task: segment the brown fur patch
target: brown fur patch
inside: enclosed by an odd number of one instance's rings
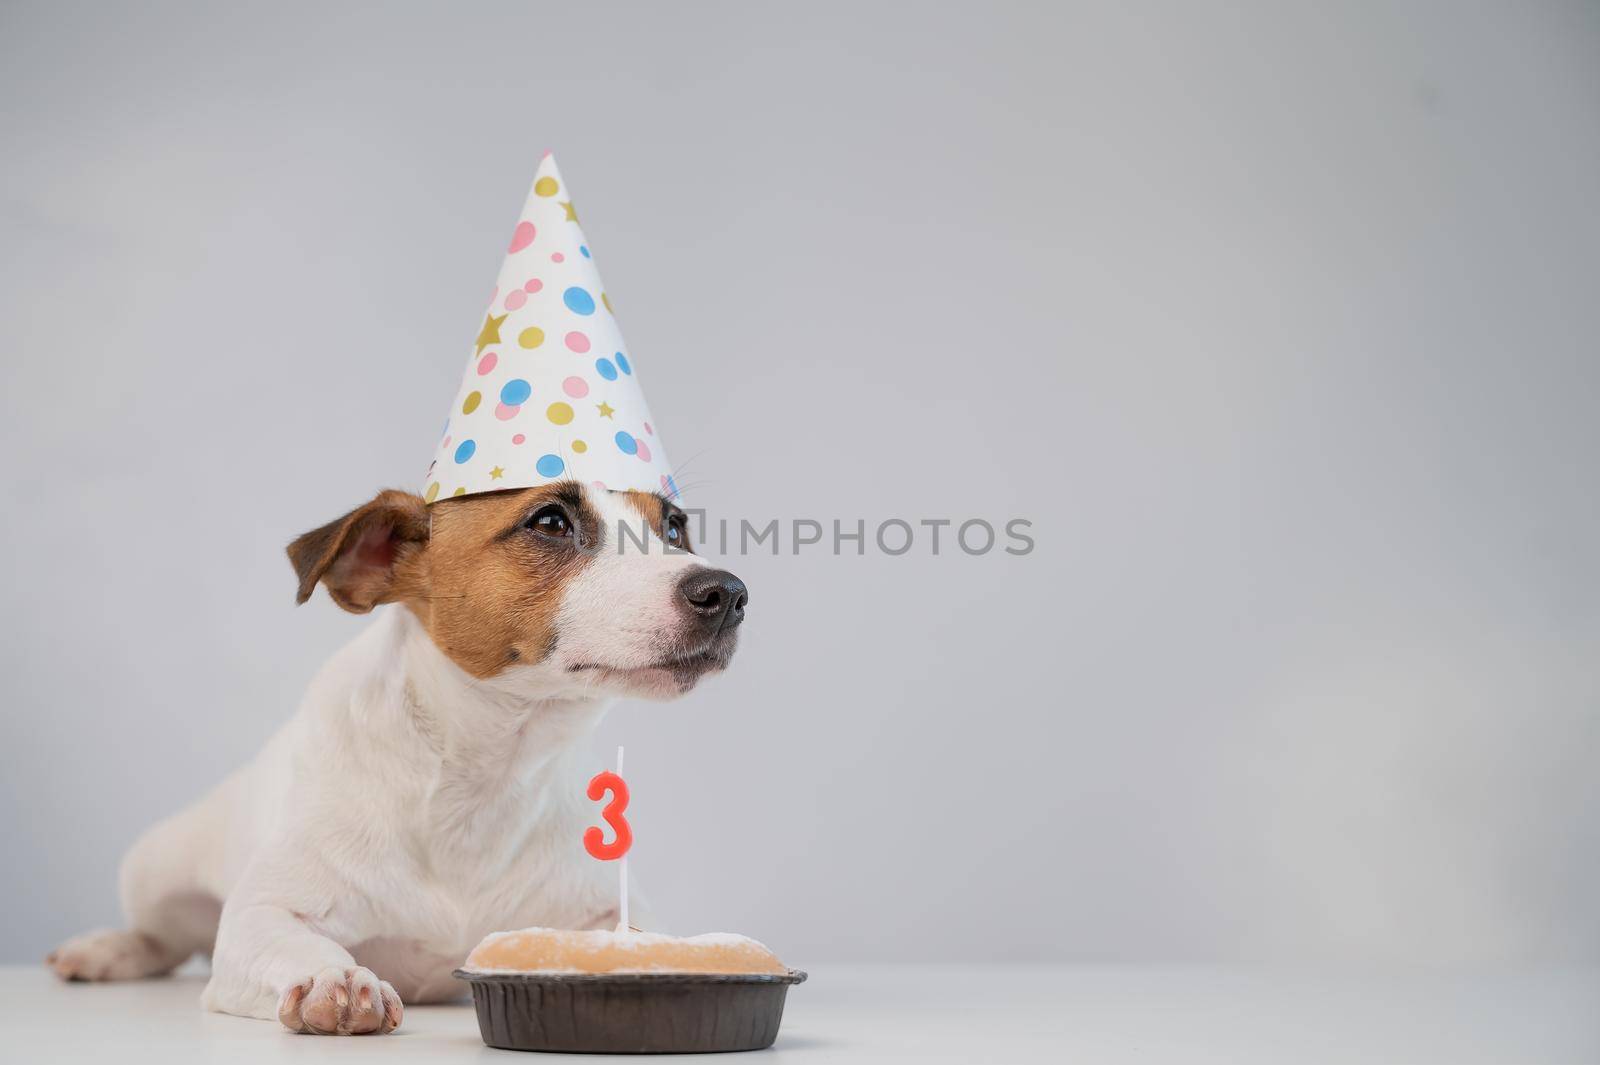
[[[432,505],[433,530],[428,549],[399,574],[416,591],[405,599],[442,651],[473,676],[488,677],[513,664],[535,664],[552,651],[556,637],[556,616],[567,584],[591,558],[582,547],[592,546],[599,519],[585,504],[577,485],[558,483],[523,490],[458,497]],[[551,540],[523,527],[535,512],[550,503],[560,503],[577,527],[571,540]]]
[[[579,486],[563,482],[526,489],[458,497],[427,505],[410,493],[386,492],[367,505],[294,541],[289,551],[301,580],[302,603],[320,578],[341,607],[361,613],[382,602],[403,602],[423,624],[438,647],[467,672],[484,679],[513,664],[536,664],[554,648],[557,615],[566,585],[592,556],[585,550],[600,533],[598,516],[586,504]],[[532,514],[551,502],[560,504],[577,527],[571,539],[550,539],[525,527]],[[394,537],[380,537],[374,530],[401,529],[422,539],[403,539],[386,549]],[[357,576],[353,587],[344,577]]]
[[[614,492],[628,506],[641,516],[655,535],[666,541],[666,523],[673,518],[686,518],[682,509],[659,494],[635,490]],[[684,533],[678,546],[687,551],[692,551],[685,520]]]

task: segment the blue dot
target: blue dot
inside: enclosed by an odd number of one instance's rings
[[[476,449],[475,441],[471,439],[467,439],[460,442],[455,451],[454,459],[457,464],[461,464],[466,462],[472,458]]]
[[[541,476],[553,478],[560,475],[565,469],[564,461],[555,454],[545,454],[536,461],[536,470]]]
[[[616,352],[615,357],[616,363],[623,373],[631,375],[631,366],[626,356],[620,352]]]
[[[669,499],[676,499],[680,493],[673,477],[670,474],[665,476],[665,485],[668,490],[668,495]]]
[[[591,254],[586,245],[580,245],[580,253],[586,258],[591,258]]]
[[[513,379],[503,386],[500,395],[501,402],[507,406],[519,406],[528,400],[531,394],[531,386],[529,382],[523,379]]]
[[[615,435],[615,441],[620,450],[625,454],[634,455],[638,452],[638,443],[630,434],[625,431],[618,431]]]
[[[605,379],[609,381],[613,381],[617,379],[618,373],[616,368],[609,359],[601,358],[596,360],[595,366],[598,373]]]
[[[566,306],[575,313],[582,315],[591,315],[595,309],[595,304],[591,295],[581,287],[574,286],[566,289],[563,296]]]

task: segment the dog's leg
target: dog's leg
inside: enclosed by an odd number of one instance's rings
[[[214,829],[218,816],[214,795],[150,829],[132,847],[121,865],[120,880],[123,909],[130,925],[127,929],[94,931],[68,939],[47,957],[46,962],[62,979],[90,981],[127,980],[166,974],[197,952],[211,949],[222,904],[200,881],[199,871],[217,835]]]
[[[301,916],[286,908],[258,902],[236,907],[230,901],[219,930],[212,975],[201,1001],[206,1008],[226,1013],[263,1018],[277,1017],[289,1030],[311,1034],[385,1034],[400,1025],[404,1009],[394,988],[365,967],[357,966],[348,950],[311,928]]]

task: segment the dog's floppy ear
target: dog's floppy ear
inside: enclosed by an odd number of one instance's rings
[[[423,498],[407,491],[389,490],[380,492],[372,501],[321,527],[301,535],[288,546],[287,553],[299,579],[297,603],[305,603],[321,580],[333,600],[342,608],[358,615],[394,598],[396,565],[425,547],[429,534],[429,516]]]

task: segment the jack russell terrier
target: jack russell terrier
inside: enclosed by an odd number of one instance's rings
[[[85,933],[62,944],[46,961],[65,980],[126,980],[168,973],[198,951],[212,954],[212,972],[201,1001],[212,1011],[279,1020],[292,1031],[323,1034],[387,1033],[401,1023],[402,1001],[435,1003],[461,994],[451,972],[487,932],[508,927],[606,928],[617,922],[614,878],[585,855],[580,838],[593,813],[583,799],[583,741],[618,695],[673,699],[729,664],[748,593],[734,574],[700,564],[690,552],[685,512],[661,495],[607,491],[569,481],[425,504],[414,494],[392,490],[288,545],[303,604],[320,581],[340,608],[359,614],[394,603],[317,675],[297,713],[253,761],[195,804],[144,833],[121,862],[120,893],[129,928]]]

